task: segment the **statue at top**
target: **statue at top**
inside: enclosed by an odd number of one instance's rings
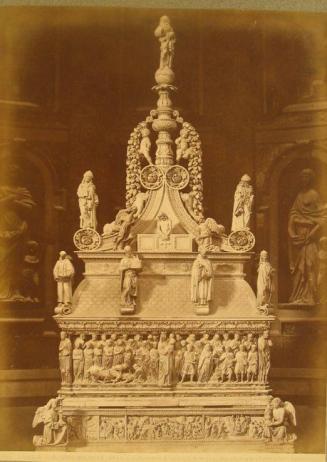
[[[170,24],[170,20],[169,20],[168,16],[162,16],[159,21],[159,24],[155,30],[154,35],[159,39],[160,45],[160,69],[163,69],[167,67],[171,69],[172,67],[172,63],[174,55],[174,47],[176,40],[174,31]]]

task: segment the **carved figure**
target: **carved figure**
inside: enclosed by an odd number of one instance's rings
[[[268,377],[269,372],[271,363],[270,362],[270,347],[272,346],[272,342],[269,338],[269,331],[265,330],[262,335],[259,336],[258,341],[258,361],[259,359],[258,368],[259,366],[258,375],[258,382],[266,382]]]
[[[82,181],[79,186],[77,192],[78,199],[79,203],[80,213],[80,229],[91,228],[96,230],[97,226],[96,211],[99,201],[93,181],[93,173],[89,170],[84,173]]]
[[[19,274],[21,274],[24,252],[24,247],[28,226],[28,215],[36,205],[31,194],[27,188],[19,186],[19,168],[15,165],[10,165],[6,175],[3,175],[3,184],[0,188],[0,301],[25,301],[21,291]]]
[[[256,379],[258,371],[258,355],[257,348],[255,344],[253,344],[252,343],[250,352],[248,354],[248,358],[247,365],[248,363],[247,370],[247,382],[252,381],[253,383],[254,379]]]
[[[165,213],[161,213],[157,218],[157,232],[159,235],[161,240],[163,241],[167,241],[170,239],[170,235],[172,230],[172,223],[170,218]]]
[[[144,156],[148,163],[151,165],[153,164],[150,154],[151,145],[151,141],[149,137],[150,133],[150,131],[148,128],[144,127],[141,131],[142,138],[140,144],[139,153]]]
[[[65,331],[60,332],[59,355],[59,363],[61,375],[62,383],[65,384],[70,384],[72,380],[72,363],[71,365],[72,357],[72,346],[71,341]]]
[[[105,369],[109,369],[111,368],[113,364],[114,346],[114,341],[110,339],[107,339],[103,348],[103,359],[102,357],[103,362],[102,364]]]
[[[90,371],[93,366],[94,356],[93,343],[92,341],[88,341],[85,345],[84,354],[84,369],[83,380],[84,382],[88,382],[90,378]]]
[[[190,155],[192,155],[192,147],[189,146],[188,137],[188,130],[184,128],[183,127],[180,131],[180,136],[175,140],[176,148],[176,160],[177,164],[181,159],[189,159]]]
[[[284,402],[279,398],[274,398],[269,405],[268,413],[267,415],[269,420],[266,423],[264,434],[265,438],[269,440],[279,444],[292,442],[296,440],[296,435],[290,431],[290,427],[291,428],[296,426],[296,418],[295,409],[291,402],[286,401]]]
[[[192,343],[188,343],[186,347],[186,351],[185,351],[183,360],[182,371],[181,383],[183,383],[187,375],[190,377],[190,381],[193,383],[196,370],[196,354],[194,350],[194,347]]]
[[[42,423],[44,425],[43,430],[43,435],[35,435],[33,438],[33,445],[37,447],[44,446],[54,446],[65,445],[67,442],[67,426],[60,411],[59,404],[59,398],[51,398],[45,406],[39,407],[37,409],[33,420],[32,427],[34,428]]]
[[[121,276],[121,305],[125,307],[129,307],[134,309],[136,305],[137,291],[137,273],[141,271],[142,267],[141,261],[137,256],[133,255],[132,251],[130,246],[126,246],[124,250],[125,254],[120,263],[119,269]]]
[[[257,305],[258,309],[262,311],[266,314],[268,314],[268,309],[271,304],[271,299],[273,291],[273,278],[274,270],[269,261],[268,252],[263,249],[260,253],[260,258],[258,270],[257,285]]]
[[[234,196],[234,202],[233,211],[232,224],[231,231],[237,231],[242,230],[250,227],[250,220],[252,212],[253,202],[254,198],[253,189],[250,176],[246,174],[242,176],[242,177],[239,183],[236,188]]]
[[[72,281],[75,271],[70,259],[70,258],[65,251],[60,251],[58,260],[55,265],[53,270],[54,278],[57,283],[57,288],[58,306],[59,310],[56,312],[63,313],[71,312],[72,296]]]
[[[167,67],[171,69],[172,67],[172,63],[174,55],[174,48],[176,40],[174,31],[170,24],[170,19],[166,16],[162,16],[159,21],[159,24],[154,33],[155,37],[159,38],[160,46],[160,64],[159,68],[163,69]]]
[[[209,218],[205,219],[204,218],[200,220],[198,228],[199,233],[197,237],[198,248],[199,250],[202,248],[208,251],[219,251],[221,247],[224,234],[225,234],[225,230],[224,226],[217,223],[213,218]]]
[[[319,242],[319,264],[318,283],[319,301],[324,304],[327,303],[327,237],[322,237]]]
[[[134,215],[138,219],[141,215],[144,209],[146,203],[149,197],[149,191],[145,191],[147,192],[140,192],[136,194],[135,199],[132,206],[136,208],[136,211]]]
[[[318,244],[319,236],[327,220],[327,211],[326,204],[323,205],[319,194],[313,187],[315,175],[311,169],[304,169],[301,173],[301,189],[297,195],[289,214],[288,228],[289,242],[289,250],[290,268],[292,276],[292,292],[290,298],[290,302],[296,304],[314,304],[318,302],[318,294],[317,283],[319,266],[318,259]]]
[[[247,372],[248,359],[248,355],[243,345],[241,344],[238,351],[236,352],[235,357],[235,376],[237,381],[239,381],[243,382],[246,376]]]
[[[212,265],[210,261],[206,256],[206,252],[202,247],[197,257],[194,262],[192,267],[191,282],[191,298],[192,302],[202,305],[207,305],[212,299],[212,284],[213,270]]]
[[[234,365],[236,361],[235,356],[231,348],[227,346],[226,351],[222,356],[221,359],[223,359],[222,370],[223,374],[223,378],[227,377],[228,382],[231,382],[234,375]]]
[[[22,291],[26,301],[35,302],[39,302],[39,257],[38,253],[39,249],[39,244],[35,241],[31,240],[27,242],[27,253],[24,258],[23,274],[23,286]]]
[[[120,210],[117,214],[115,219],[112,223],[104,225],[103,232],[103,236],[111,241],[111,246],[107,250],[121,250],[133,239],[133,235],[131,233],[131,228],[134,223],[136,218],[135,214],[137,213],[137,207],[133,206],[132,207],[125,209]]]
[[[79,383],[83,380],[84,364],[84,353],[82,343],[79,341],[75,341],[74,348],[72,353],[73,365],[74,379],[74,383]]]
[[[211,376],[213,367],[213,356],[212,347],[210,343],[206,343],[204,346],[199,358],[198,367],[198,382],[203,383],[207,383],[209,380]]]
[[[173,383],[174,375],[174,340],[168,340],[166,333],[162,332],[160,338],[158,345],[159,358],[158,385],[170,385]]]

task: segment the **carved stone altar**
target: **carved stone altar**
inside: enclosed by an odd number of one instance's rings
[[[128,143],[127,155],[126,208],[118,212],[114,222],[105,225],[102,237],[91,227],[76,231],[74,241],[79,250],[76,254],[85,264],[84,278],[73,294],[72,310],[66,314],[62,312],[53,316],[62,332],[59,353],[62,380],[58,403],[61,421],[67,423],[67,443],[68,447],[137,441],[150,442],[209,441],[251,444],[259,451],[278,443],[274,450],[290,451],[295,437],[290,428],[296,424],[294,409],[290,403],[272,400],[268,379],[271,342],[268,336],[274,316],[258,310],[256,296],[245,278],[244,264],[251,261],[254,236],[248,228],[234,231],[227,237],[224,227],[211,218],[204,219],[202,201],[202,151],[198,133],[172,108],[171,93],[175,91],[172,64],[176,36],[167,17],[162,17],[154,35],[159,38],[161,47],[160,67],[155,74],[156,84],[154,88],[159,94],[157,107],[133,132]],[[157,150],[153,154],[148,136],[151,128],[157,135]]]

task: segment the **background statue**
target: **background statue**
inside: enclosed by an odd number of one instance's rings
[[[130,246],[126,246],[124,249],[125,255],[121,260],[119,268],[121,276],[121,305],[127,308],[134,309],[136,305],[137,291],[137,273],[141,271],[142,266],[139,258],[133,254]]]
[[[141,128],[141,132],[142,138],[140,144],[139,151],[140,155],[141,153],[151,166],[153,163],[150,154],[151,145],[151,141],[149,136],[150,134],[150,130],[146,127],[142,129]]]
[[[160,44],[160,69],[164,69],[165,67],[172,68],[172,62],[174,55],[174,48],[176,40],[174,31],[170,24],[170,19],[166,16],[162,16],[160,19],[159,24],[154,33],[155,37],[159,38]]]
[[[0,300],[15,301],[24,301],[24,296],[21,294],[20,287],[21,282],[19,276],[21,273],[24,255],[24,247],[28,229],[28,217],[31,211],[36,205],[32,198],[31,194],[27,188],[18,185],[18,178],[19,170],[16,165],[10,165],[2,179],[3,184],[0,188]]]
[[[212,284],[213,270],[212,265],[210,261],[206,256],[206,251],[203,249],[201,249],[198,255],[193,264],[191,278],[191,298],[192,302],[202,305],[207,305],[212,299]]]
[[[133,239],[133,235],[131,233],[131,228],[134,223],[136,219],[137,207],[133,206],[127,209],[123,209],[118,212],[114,221],[110,223],[105,225],[103,229],[103,235],[106,239],[111,241],[111,246],[106,250],[121,250]]]
[[[253,188],[251,184],[250,185],[251,179],[249,175],[245,174],[242,177],[239,183],[236,188],[234,196],[234,201],[232,221],[232,225],[231,230],[234,231],[242,230],[250,227],[250,220],[252,212],[253,202],[254,199]]]
[[[274,270],[269,261],[268,252],[264,250],[260,251],[260,258],[258,270],[257,285],[257,305],[258,309],[262,311],[266,314],[268,314],[268,309],[271,303],[271,299],[273,291],[273,276]]]
[[[82,181],[79,186],[77,192],[79,202],[80,214],[80,228],[90,228],[95,229],[97,228],[96,209],[99,203],[99,201],[93,181],[93,175],[92,171],[86,171],[83,176]]]
[[[26,254],[24,258],[23,275],[23,280],[22,291],[26,301],[35,302],[39,302],[39,261],[39,244],[35,241],[31,240],[26,243],[27,250]]]
[[[296,304],[314,304],[318,302],[318,290],[317,283],[319,266],[318,259],[318,240],[323,227],[327,220],[327,205],[322,203],[319,193],[313,188],[313,184],[315,177],[314,172],[310,169],[303,169],[300,175],[301,183],[301,190],[297,195],[289,214],[288,228],[289,240],[289,250],[290,268],[292,276],[292,291],[289,302]]]
[[[60,251],[58,260],[55,265],[53,272],[55,280],[57,283],[57,290],[58,304],[57,308],[60,309],[56,311],[57,313],[64,312],[71,312],[72,296],[72,281],[75,271],[70,258],[65,251]]]
[[[319,244],[319,264],[318,285],[319,299],[320,303],[327,303],[327,237],[321,237]]]
[[[63,445],[67,443],[67,425],[63,419],[62,415],[59,409],[59,398],[51,398],[45,406],[37,408],[32,425],[33,428],[42,423],[44,426],[43,435],[35,435],[33,438],[33,442],[34,446],[46,446],[50,445],[54,446],[59,445]]]

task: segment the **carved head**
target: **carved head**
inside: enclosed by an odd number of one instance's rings
[[[243,183],[249,184],[251,181],[251,177],[247,174],[245,174],[242,176],[240,181]]]
[[[142,137],[146,137],[150,135],[150,130],[146,127],[141,129],[141,133]]]
[[[272,407],[276,409],[280,407],[281,407],[282,401],[280,398],[276,397],[277,398],[273,398],[271,402]]]
[[[66,332],[62,331],[61,330],[60,335],[61,340],[63,340],[67,338],[67,336]]]
[[[89,183],[90,182],[93,180],[93,175],[92,171],[89,170],[85,172],[83,176],[83,182]]]
[[[260,253],[260,261],[268,261],[268,252],[266,250],[262,250]]]
[[[315,179],[315,174],[313,170],[309,168],[306,168],[301,171],[300,176],[301,184],[303,188],[307,188],[307,187],[311,186]]]
[[[124,252],[126,256],[131,256],[132,254],[132,250],[130,246],[128,245],[124,247]]]
[[[59,253],[60,259],[65,259],[67,255],[68,254],[64,251],[60,251]]]

